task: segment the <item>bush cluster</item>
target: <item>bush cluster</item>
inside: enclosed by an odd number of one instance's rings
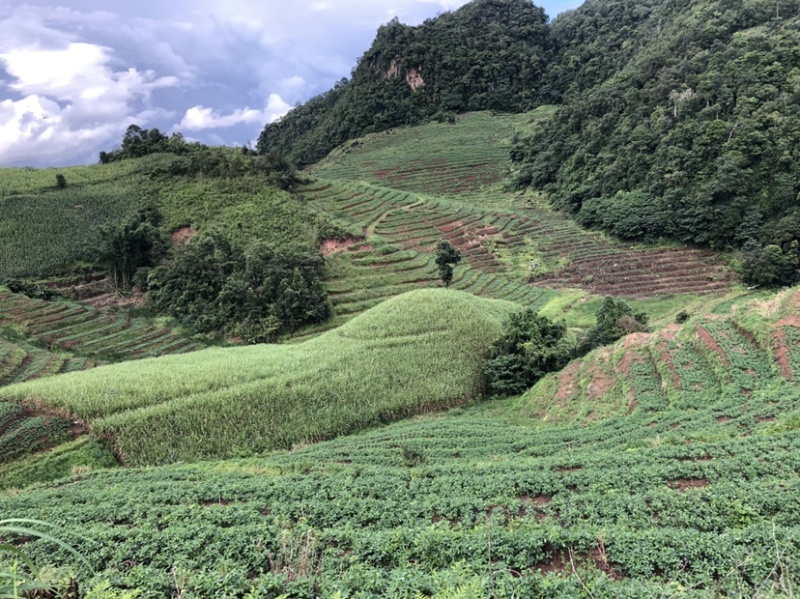
[[[203,333],[219,331],[252,343],[270,341],[282,334],[292,332],[305,325],[324,321],[331,314],[322,284],[323,259],[320,254],[299,246],[273,245],[263,242],[252,242],[244,247],[221,232],[212,232],[201,235],[177,252],[174,260],[151,271],[148,278],[149,297],[153,307],[160,313],[171,315],[190,328]]]

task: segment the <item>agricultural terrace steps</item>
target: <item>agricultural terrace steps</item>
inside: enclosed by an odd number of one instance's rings
[[[514,260],[542,262],[543,275],[532,269],[533,283],[555,289],[576,288],[592,293],[637,298],[652,298],[668,293],[716,294],[730,290],[734,277],[730,269],[711,253],[690,248],[652,247],[611,240],[605,234],[584,229],[567,215],[552,208],[539,194],[502,191],[500,184],[511,166],[509,151],[514,134],[527,128],[540,111],[524,115],[494,115],[487,112],[469,113],[459,116],[455,124],[429,124],[394,129],[347,142],[307,170],[316,180],[299,190],[313,208],[338,220],[343,219],[382,239],[426,253],[443,237],[469,257],[468,252],[478,252],[481,257],[472,260],[474,267],[484,271],[505,271]],[[492,235],[481,235],[468,224],[460,229],[468,235],[455,234],[459,221],[493,229]],[[517,265],[516,277],[525,275]],[[391,208],[403,208],[402,212],[393,213]]]
[[[600,348],[580,359],[572,362],[563,371],[547,376],[525,395],[523,401],[531,411],[543,419],[561,421],[589,421],[616,415],[630,415],[636,410],[655,412],[668,409],[697,407],[709,393],[728,396],[748,397],[757,391],[800,380],[800,314],[786,314],[785,306],[800,306],[800,288],[792,288],[769,302],[753,300],[738,305],[727,314],[702,314],[692,318],[682,325],[673,324],[652,333],[635,333],[625,337],[614,345]]]
[[[715,294],[730,290],[734,278],[729,268],[712,252],[690,247],[651,247],[610,241],[600,233],[585,230],[562,215],[557,215],[558,228],[548,228],[553,218],[549,212],[538,217],[529,209],[469,206],[456,199],[422,195],[417,192],[405,192],[366,182],[348,183],[330,181],[320,188],[319,182],[299,190],[312,208],[335,219],[346,219],[361,230],[369,243],[381,239],[423,253],[430,253],[438,240],[445,239],[458,249],[472,266],[484,272],[504,272],[513,256],[524,254],[532,249],[549,264],[549,271],[535,276],[531,282],[542,287],[580,289],[592,293],[625,297],[649,298],[669,293]],[[360,198],[356,205],[349,201],[356,188]]]

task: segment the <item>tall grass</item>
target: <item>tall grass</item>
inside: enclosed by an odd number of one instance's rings
[[[141,464],[236,455],[290,447],[295,443],[332,437],[424,410],[454,405],[481,392],[480,366],[486,349],[501,332],[503,319],[517,307],[511,303],[477,298],[454,290],[426,289],[393,298],[335,330],[298,345],[205,350],[185,356],[174,356],[104,367],[86,372],[69,374],[1,389],[0,398],[27,404],[44,404],[90,421],[96,434],[113,438],[116,451],[130,463]]]

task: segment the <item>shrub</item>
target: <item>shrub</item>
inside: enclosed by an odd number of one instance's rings
[[[589,331],[578,347],[577,355],[583,355],[597,347],[610,344],[628,334],[647,331],[648,316],[643,313],[635,313],[624,300],[606,297],[596,315],[597,322],[595,327]]]
[[[508,396],[522,393],[547,373],[562,369],[572,356],[574,347],[571,341],[566,338],[567,329],[565,323],[555,323],[544,317],[539,315],[530,308],[512,315],[505,323],[503,336],[492,345],[489,357],[484,363],[483,370],[489,394],[499,396]]]
[[[437,244],[435,262],[437,265],[440,276],[446,287],[449,287],[453,277],[453,268],[461,261],[461,254],[459,250],[455,248],[447,241],[441,241]]]

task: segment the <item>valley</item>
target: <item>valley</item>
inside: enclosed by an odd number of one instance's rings
[[[717,598],[790,599],[800,587],[800,218],[796,157],[798,78],[795,67],[800,2],[730,1],[677,2],[593,0],[551,22],[528,0],[477,0],[413,28],[392,20],[346,79],[264,128],[256,146],[211,147],[135,126],[94,166],[0,169],[0,510],[6,517],[41,526],[68,546],[28,530],[0,530],[0,596],[72,599],[286,599]],[[18,573],[46,588],[22,592],[11,584]],[[455,257],[446,273],[441,251]]]

